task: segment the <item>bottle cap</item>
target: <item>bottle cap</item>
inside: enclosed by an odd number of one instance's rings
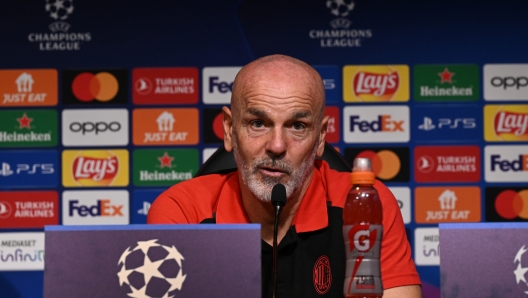
[[[356,158],[353,163],[353,167],[351,175],[350,180],[352,184],[368,184],[372,185],[375,181],[375,175],[372,170],[371,162],[369,158]]]

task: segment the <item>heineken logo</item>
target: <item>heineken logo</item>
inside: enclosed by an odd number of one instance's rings
[[[0,147],[49,147],[57,145],[58,133],[58,125],[57,112],[53,110],[13,110],[9,111],[0,111],[0,121]]]
[[[443,72],[437,74],[440,76],[441,80],[441,84],[448,83],[452,84],[452,78],[455,74],[456,73],[449,72],[448,68],[446,67]]]
[[[414,96],[417,101],[477,101],[479,97],[479,70],[477,65],[418,65],[414,67]]]
[[[133,167],[134,184],[137,186],[169,186],[193,178],[199,167],[199,162],[198,151],[194,149],[141,149],[134,151],[133,160],[134,169]]]

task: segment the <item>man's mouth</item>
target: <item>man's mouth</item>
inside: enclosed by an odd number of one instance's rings
[[[287,174],[284,170],[276,168],[266,167],[259,167],[259,171],[264,174],[268,176],[277,177],[283,176]]]

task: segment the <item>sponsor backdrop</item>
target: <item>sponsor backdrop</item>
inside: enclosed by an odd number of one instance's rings
[[[290,54],[314,66],[321,74],[326,89],[327,113],[330,118],[327,141],[339,149],[350,163],[357,156],[371,157],[376,175],[392,189],[399,201],[423,287],[424,297],[440,298],[439,247],[438,224],[446,222],[528,222],[528,60],[526,56],[528,23],[528,2],[436,1],[296,0],[160,1],[114,1],[44,0],[26,2],[12,1],[0,9],[0,33],[2,37],[0,77],[0,290],[7,297],[42,297],[43,273],[44,225],[87,225],[144,223],[150,204],[165,188],[193,177],[204,160],[222,144],[221,107],[229,103],[234,76],[244,64],[261,56],[276,53]],[[525,283],[518,283],[518,291],[528,290]]]

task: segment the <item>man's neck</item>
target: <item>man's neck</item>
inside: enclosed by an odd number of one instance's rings
[[[264,241],[272,246],[273,240],[275,213],[275,207],[268,201],[263,201],[257,198],[246,187],[241,187],[242,202],[247,215],[251,223],[261,223],[261,236]],[[310,184],[313,174],[305,180],[307,181],[298,192],[289,198],[280,215],[277,240],[278,244],[283,239],[291,225],[304,196]],[[241,186],[243,185],[241,180]]]

